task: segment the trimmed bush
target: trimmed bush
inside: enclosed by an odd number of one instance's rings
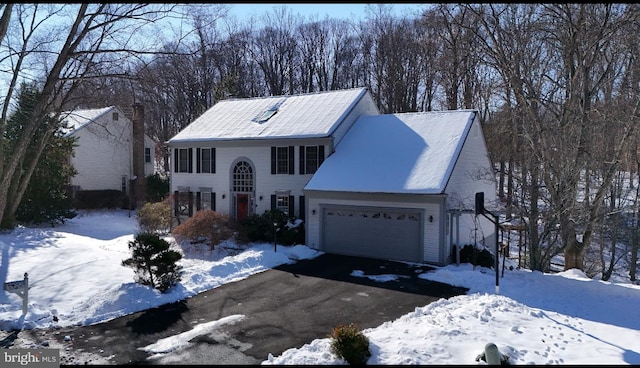
[[[350,324],[348,325],[340,325],[334,328],[330,337],[331,341],[330,347],[332,353],[348,362],[351,365],[365,365],[368,359],[371,355],[369,348],[369,338],[361,332],[355,324]]]
[[[305,240],[304,226],[302,221],[287,217],[285,213],[276,209],[270,211],[266,211],[261,215],[254,214],[240,223],[240,226],[243,237],[252,242],[274,242],[274,234],[278,243],[285,245],[303,244]],[[274,233],[274,222],[278,231]]]
[[[166,241],[155,234],[145,233],[139,233],[134,240],[128,243],[129,249],[132,253],[132,257],[122,261],[122,266],[133,268],[135,272],[137,282],[143,285],[154,287],[163,293],[176,284],[181,280],[182,267],[176,263],[183,258],[179,252],[170,249],[170,244]]]
[[[141,231],[151,233],[166,233],[170,230],[171,218],[171,206],[169,200],[164,200],[166,201],[151,203],[145,203],[137,213],[138,224]]]
[[[179,242],[189,241],[194,244],[204,242],[208,243],[211,250],[217,245],[235,235],[232,229],[232,222],[229,216],[212,210],[202,210],[197,212],[172,230],[172,236]]]

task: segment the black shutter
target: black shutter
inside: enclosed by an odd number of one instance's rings
[[[202,153],[201,152],[201,148],[197,148],[196,151],[196,173],[200,173],[201,171],[201,157]]]
[[[177,217],[179,214],[179,191],[175,191],[174,194],[174,215]]]
[[[289,216],[290,218],[294,217],[295,203],[295,196],[291,195],[289,197]]]
[[[305,163],[306,165],[305,158],[305,146],[299,146],[299,160],[300,158],[299,167],[299,174],[304,175],[305,173]]]
[[[305,212],[305,196],[299,196],[299,214],[298,218],[305,220],[306,215]]]
[[[191,173],[193,172],[193,148],[189,148],[188,151],[188,172]]]
[[[214,147],[215,148],[211,148],[211,173],[215,173],[216,171],[216,148]]]
[[[193,192],[189,191],[188,194],[188,215],[190,218],[193,214]]]
[[[289,174],[291,175],[295,174],[295,164],[294,160],[295,152],[295,147],[293,146],[289,146]]]
[[[325,156],[325,149],[324,145],[320,145],[319,147],[318,145],[318,168],[323,163]]]
[[[277,157],[276,152],[276,147],[271,147],[271,174],[276,174],[276,162]]]
[[[272,211],[276,209],[276,195],[271,195],[271,209]]]
[[[216,194],[217,193],[213,192],[211,194],[211,206],[213,211],[216,211]]]
[[[196,192],[196,211],[202,210],[201,209],[201,192]]]
[[[179,165],[179,161],[178,152],[179,152],[177,148],[175,148],[174,151],[174,172],[178,172]]]

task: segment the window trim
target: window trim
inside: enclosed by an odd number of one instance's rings
[[[147,163],[151,163],[151,148],[149,147],[144,147],[144,162]]]
[[[215,147],[206,147],[202,148],[196,148],[196,173],[215,174],[216,172],[216,151]],[[209,163],[207,166],[203,160],[203,151],[210,151],[209,158]],[[208,171],[204,171],[206,166]]]
[[[193,173],[193,148],[174,148],[174,173]],[[181,167],[183,162],[181,160],[186,154],[186,158],[184,158],[185,167]]]
[[[276,175],[280,175],[287,174],[291,175],[295,174],[295,146],[271,146],[271,174]],[[279,157],[280,153],[286,153],[287,170],[283,170],[284,166],[285,159]],[[286,150],[285,152],[281,151]]]
[[[301,175],[309,174],[313,174],[317,171],[324,160],[324,145],[300,145],[299,148],[299,170]],[[316,148],[315,170],[309,170],[309,156],[307,150],[307,149],[311,148]]]

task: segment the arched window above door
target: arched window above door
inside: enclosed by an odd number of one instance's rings
[[[235,192],[253,192],[254,188],[254,184],[253,171],[251,166],[248,162],[244,161],[239,161],[235,166],[233,170],[233,186],[232,190]]]

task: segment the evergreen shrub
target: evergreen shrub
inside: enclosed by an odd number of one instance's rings
[[[302,221],[290,218],[282,211],[275,209],[270,211],[266,211],[261,215],[255,214],[242,221],[240,225],[241,232],[243,237],[252,242],[274,242],[274,235],[277,243],[285,245],[304,244],[305,238],[304,225]],[[277,232],[273,231],[277,228]]]
[[[182,272],[182,267],[176,263],[182,259],[182,255],[177,251],[170,249],[170,244],[156,234],[146,233],[138,233],[134,240],[129,242],[128,247],[132,254],[131,257],[122,261],[122,266],[133,268],[135,272],[135,278],[137,283],[153,287],[164,293],[181,280]]]
[[[348,362],[351,365],[365,365],[368,359],[371,355],[369,348],[369,338],[361,332],[354,323],[347,325],[340,325],[334,328],[330,337],[331,341],[330,346],[332,353]]]
[[[481,249],[477,249],[474,245],[468,244],[460,248],[460,263],[469,263],[478,266],[489,268],[494,268],[494,256],[490,251],[485,248]],[[455,260],[456,259],[455,248],[453,250],[452,259]]]
[[[169,193],[169,178],[161,175],[155,172],[154,174],[147,176],[145,181],[146,189],[146,200],[149,202],[160,202],[166,199]]]

